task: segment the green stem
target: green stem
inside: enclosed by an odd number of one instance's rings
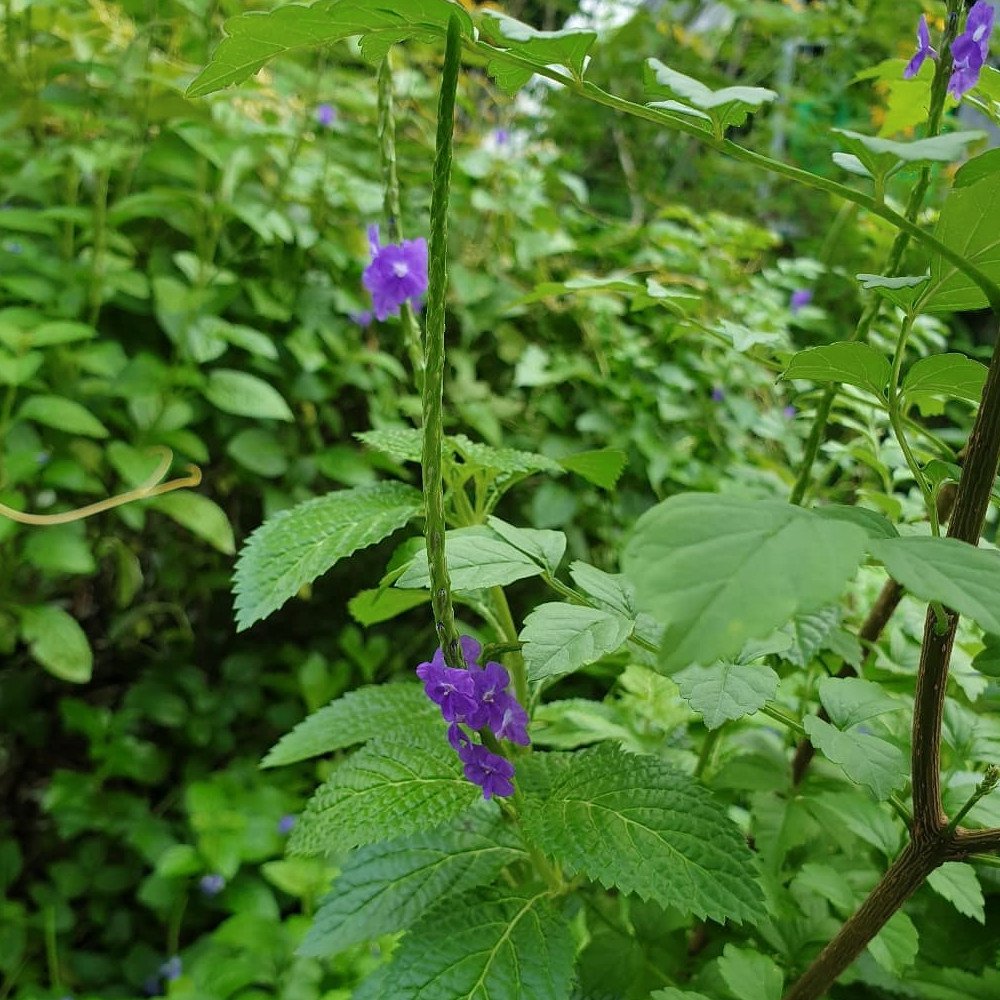
[[[518,633],[503,587],[497,586],[490,589],[490,594],[498,621],[501,625],[504,636],[510,644],[518,643]],[[524,707],[529,704],[526,668],[519,644],[508,656],[507,661],[511,672],[517,699]]]
[[[49,906],[45,908],[44,919],[44,932],[48,975],[51,987],[57,992],[61,991],[62,986],[58,954],[58,943],[56,927],[56,917],[54,907]]]
[[[459,20],[453,16],[449,22],[438,113],[437,144],[433,173],[429,251],[429,279],[426,327],[426,370],[422,396],[423,422],[422,473],[426,523],[425,532],[431,590],[431,600],[438,640],[447,663],[454,668],[464,667],[459,649],[445,548],[446,528],[442,469],[443,461],[443,395],[445,360],[445,302],[447,287],[447,227],[453,148],[454,115],[461,53],[461,34]]]
[[[1000,782],[1000,770],[994,765],[989,765],[982,779],[968,800],[952,819],[948,825],[947,831],[949,835],[953,835],[957,829],[961,821],[981,799],[992,792]]]
[[[395,139],[396,127],[392,79],[391,50],[380,65],[378,76],[378,128],[384,189],[384,209],[390,243],[400,243],[403,239],[401,203]],[[401,306],[400,317],[407,351],[409,355],[415,384],[419,393],[423,387],[425,360],[420,328],[411,303],[407,301]]]
[[[714,729],[708,731],[704,739],[695,767],[693,774],[695,778],[701,778],[712,759],[722,733],[722,725]]]

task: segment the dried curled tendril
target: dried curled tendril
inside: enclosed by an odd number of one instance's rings
[[[74,510],[46,515],[21,512],[0,503],[0,515],[22,524],[37,526],[53,526],[83,519],[134,501],[154,497],[180,489],[199,486],[202,478],[201,471],[195,466],[189,464],[187,476],[165,482],[160,482],[168,471],[173,459],[172,451],[164,447],[155,447],[154,451],[162,456],[158,465],[146,482],[129,491]]]

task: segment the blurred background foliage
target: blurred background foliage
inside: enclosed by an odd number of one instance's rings
[[[249,86],[200,102],[182,93],[220,37],[223,18],[256,6],[229,0],[4,0],[0,39],[5,69],[0,84],[0,503],[44,514],[76,508],[140,484],[169,447],[179,476],[190,462],[203,469],[204,485],[58,527],[24,528],[0,517],[0,998],[125,997],[163,993],[180,998],[343,998],[379,955],[367,946],[328,961],[294,955],[329,871],[314,861],[282,858],[282,841],[316,776],[316,765],[258,773],[258,759],[298,718],[355,685],[409,671],[434,642],[422,608],[386,623],[353,620],[346,601],[377,582],[392,547],[365,552],[249,634],[234,635],[229,584],[234,549],[268,514],[325,491],[372,481],[390,466],[353,435],[414,420],[418,412],[397,322],[362,326],[365,229],[382,211],[374,71],[351,44],[276,62]],[[855,271],[878,270],[891,233],[818,195],[775,184],[680,137],[611,116],[538,84],[512,102],[474,65],[462,79],[452,244],[450,429],[557,457],[589,448],[620,447],[629,461],[614,492],[575,478],[533,479],[505,501],[504,518],[568,531],[572,555],[606,567],[623,527],[657,498],[690,489],[785,495],[813,405],[754,359],[848,336],[859,308]],[[640,98],[643,60],[653,54],[710,82],[733,80],[779,90],[777,110],[743,127],[739,140],[832,176],[830,127],[877,131],[902,98],[884,84],[855,79],[867,67],[909,55],[920,0],[611,3],[579,13],[571,0],[511,1],[507,11],[542,28],[584,15],[608,21],[594,61],[594,81],[626,97]],[[904,467],[880,419],[845,393],[820,475],[824,495],[917,516],[920,500],[892,494]],[[426,232],[438,51],[413,47],[393,53],[406,235]],[[955,323],[951,345],[978,352],[975,317]],[[922,320],[914,346],[943,348],[945,326]],[[945,441],[966,418],[958,406],[933,418]],[[813,303],[793,313],[790,295],[809,288]],[[528,584],[513,596],[526,608],[534,595]],[[902,171],[889,196],[913,180]],[[655,295],[664,284],[688,294]]]

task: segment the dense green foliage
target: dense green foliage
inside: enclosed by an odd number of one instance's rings
[[[955,173],[950,166],[983,149],[982,119],[919,142],[930,78],[899,80],[921,3],[737,3],[642,8],[614,31],[535,35],[445,0],[332,0],[229,20],[243,5],[208,1],[10,3],[4,9],[0,189],[0,504],[47,516],[143,486],[171,453],[171,478],[198,466],[203,482],[54,527],[0,522],[0,998],[131,997],[158,990],[177,998],[477,997],[776,1000],[870,890],[905,839],[914,679],[927,600],[962,614],[944,723],[945,808],[954,815],[999,755],[997,553],[929,535],[925,517],[956,469],[985,376],[980,309],[986,294],[944,254],[914,244],[896,277],[884,277],[891,222],[717,155],[723,135],[901,204],[929,164],[928,218],[939,237],[996,278],[997,164],[987,153]],[[367,224],[386,220],[375,67],[391,47],[403,234],[427,235],[442,30],[456,14],[469,41],[480,30],[461,74],[451,194],[444,461],[448,562],[461,631],[524,661],[536,753],[518,757],[518,828],[466,779],[411,671],[437,646],[422,535],[420,399],[401,322],[361,324]],[[832,994],[844,998],[997,996],[997,866],[946,862],[880,932]],[[579,79],[631,101],[666,102],[682,133],[529,82],[534,65]],[[825,385],[849,386],[838,395],[804,509],[786,504]],[[871,657],[856,634],[888,572],[909,592]],[[552,30],[568,5],[510,4],[508,13]],[[867,343],[848,343],[868,294],[887,300]],[[820,752],[804,782],[795,786],[788,761],[804,734]],[[964,823],[1000,826],[998,799],[982,799]],[[890,365],[902,315],[910,360]],[[987,112],[1000,89],[988,70],[980,97]],[[892,436],[903,422],[918,462]],[[792,293],[809,288],[813,302],[790,309]]]

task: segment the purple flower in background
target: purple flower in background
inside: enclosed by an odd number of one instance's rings
[[[349,314],[349,319],[363,329],[367,329],[371,324],[373,320],[373,313],[369,310],[363,310],[358,312]]]
[[[791,419],[795,417],[797,412],[796,407],[792,405],[786,405],[783,410],[783,414],[787,419]]]
[[[921,16],[917,30],[917,50],[904,70],[903,75],[905,79],[911,79],[916,76],[924,62],[928,58],[937,59],[937,52],[930,44],[930,36],[925,14]]]
[[[725,391],[721,386],[715,385],[711,391],[711,401],[718,403],[724,400],[725,396]]]
[[[181,958],[175,954],[160,966],[160,974],[165,980],[169,982],[177,980],[183,974],[183,966]]]
[[[501,147],[507,145],[510,140],[510,132],[504,128],[497,128],[493,133],[493,139],[496,145]]]
[[[337,116],[337,112],[331,104],[327,103],[322,103],[316,107],[315,117],[318,124],[326,128],[331,127],[336,120]]]
[[[151,997],[160,995],[161,991],[160,986],[160,978],[157,974],[146,978],[143,984],[143,990],[146,995]]]
[[[797,313],[803,308],[811,303],[813,299],[813,292],[809,289],[797,289],[792,293],[789,306],[790,310],[793,315]]]
[[[225,878],[220,874],[206,874],[200,879],[199,884],[200,891],[205,895],[210,897],[217,895],[224,889],[226,882]]]
[[[950,45],[954,63],[954,68],[949,81],[948,93],[957,100],[977,85],[981,71],[989,55],[989,44],[994,22],[995,11],[992,5],[982,0],[977,0],[968,15],[964,32]]]
[[[291,814],[285,814],[278,820],[277,829],[280,835],[286,835],[290,833],[294,827],[296,822],[296,817]]]
[[[514,773],[514,765],[504,757],[493,753],[483,746],[473,742],[454,724],[449,730],[449,740],[455,748],[464,766],[464,772],[466,779],[482,787],[484,799],[489,799],[494,796],[508,796],[513,794],[514,788],[512,780]]]
[[[404,302],[410,301],[415,304],[426,291],[428,284],[428,247],[425,239],[405,240],[398,244],[381,245],[378,227],[372,224],[368,231],[371,250],[371,262],[363,273],[363,283],[372,295],[375,316],[380,322],[395,313]]]
[[[18,255],[23,252],[23,248],[21,244],[16,241],[11,240],[6,242],[4,245],[4,249],[11,254]]]

